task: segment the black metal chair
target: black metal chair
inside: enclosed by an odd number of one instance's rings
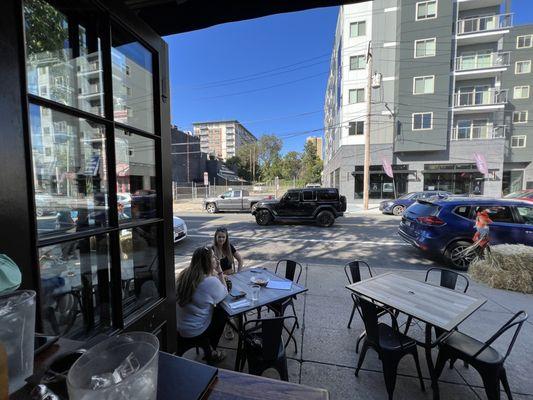
[[[509,399],[513,399],[510,389],[504,365],[505,361],[512,349],[522,326],[528,317],[526,311],[520,311],[510,319],[486,342],[482,342],[463,333],[455,331],[446,339],[440,345],[435,368],[437,377],[441,375],[447,359],[453,363],[456,359],[460,359],[466,362],[478,371],[484,384],[486,394],[489,400],[495,400],[500,399],[500,381]],[[515,331],[506,352],[504,356],[491,346],[499,337],[513,327],[517,327]]]
[[[289,338],[287,341],[286,348],[292,339],[295,349],[295,353],[297,353],[297,343],[293,335],[295,328],[299,328],[299,322],[293,302],[296,296],[278,302],[272,303],[268,305],[268,309],[274,312],[275,316],[282,316],[285,314],[285,310],[290,306],[292,309],[293,315],[295,319],[294,324],[290,329],[285,326],[285,330],[289,333]],[[275,271],[276,275],[283,264],[285,268],[285,278],[298,284],[303,269],[301,264],[292,260],[283,259],[278,261],[276,265]]]
[[[288,375],[287,360],[285,352],[285,346],[282,339],[282,333],[285,326],[285,322],[290,319],[294,319],[297,317],[291,316],[267,318],[247,321],[243,328],[243,340],[245,357],[242,358],[242,365],[240,366],[241,370],[247,360],[249,373],[255,375],[261,375],[267,368],[273,368],[277,370],[282,380],[288,381]]]
[[[344,271],[348,281],[350,285],[351,284],[359,282],[362,280],[361,270],[361,266],[366,267],[367,270],[370,277],[374,277],[372,271],[370,267],[366,262],[359,260],[355,260],[348,263],[344,266]],[[350,329],[351,325],[355,312],[357,308],[357,296],[354,294],[352,294],[353,306],[348,324],[348,329]]]
[[[196,348],[196,354],[199,354],[199,348],[203,349],[205,359],[209,362],[211,360],[212,350],[207,336],[202,336],[202,335],[190,338],[182,337],[178,331],[177,336],[177,348],[176,355],[181,356],[187,351],[192,348]]]
[[[365,326],[366,334],[361,350],[355,375],[358,376],[359,371],[363,363],[366,353],[369,348],[373,348],[377,353],[382,363],[385,382],[389,400],[392,400],[397,374],[397,367],[400,361],[405,355],[409,354],[413,356],[422,390],[425,390],[418,357],[417,344],[415,340],[401,333],[399,329],[396,315],[390,310],[369,301],[362,297],[358,297],[358,308],[360,312]],[[390,315],[391,321],[391,325],[379,322],[378,319],[381,315]]]

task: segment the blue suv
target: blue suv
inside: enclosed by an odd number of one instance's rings
[[[408,208],[403,215],[398,232],[402,239],[420,249],[431,253],[443,255],[455,268],[463,270],[467,269],[474,256],[469,253],[465,256],[463,250],[472,243],[476,212],[487,209],[490,217],[493,222],[490,226],[490,244],[521,244],[533,246],[533,204],[528,202],[506,199],[466,198],[448,197],[450,198],[431,201],[419,200]]]

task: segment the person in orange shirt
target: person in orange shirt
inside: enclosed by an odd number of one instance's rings
[[[484,250],[488,245],[490,240],[489,235],[489,225],[493,222],[490,218],[487,210],[483,210],[478,212],[477,211],[475,227],[476,231],[473,238],[474,242],[478,244],[482,254]]]

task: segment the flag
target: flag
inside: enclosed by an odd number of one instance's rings
[[[382,165],[386,175],[390,177],[391,178],[393,178],[393,172],[391,164],[384,158],[382,158]]]
[[[484,154],[474,153],[474,157],[478,171],[484,175],[486,175],[489,173],[487,164]]]

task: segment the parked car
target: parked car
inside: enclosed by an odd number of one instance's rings
[[[392,214],[397,216],[402,215],[405,209],[420,199],[445,198],[453,194],[445,191],[424,191],[422,192],[414,192],[408,193],[396,199],[392,200],[385,200],[380,203],[379,210],[384,214]]]
[[[428,252],[443,255],[451,265],[458,269],[465,270],[474,257],[473,253],[464,253],[465,248],[471,245],[473,236],[476,212],[487,209],[492,222],[489,226],[490,230],[490,244],[521,244],[533,246],[533,204],[523,201],[507,199],[467,198],[449,197],[450,198],[431,201],[419,200],[404,211],[398,232],[401,238],[415,247]]]
[[[533,202],[533,189],[524,189],[526,190],[522,190],[511,193],[503,197],[506,198],[518,200],[523,200],[531,202]]]
[[[204,209],[210,213],[215,213],[221,211],[254,211],[257,203],[265,198],[265,196],[251,196],[247,190],[230,190],[217,197],[208,198],[204,200]]]
[[[334,188],[319,188],[315,189],[293,189],[286,192],[280,200],[264,200],[257,203],[256,208],[252,213],[255,217],[257,224],[262,225],[267,225],[275,221],[287,222],[292,221],[313,221],[322,226],[330,226],[334,224],[336,218],[341,217],[346,209],[346,198],[339,195],[338,189]]]
[[[175,216],[174,215],[173,219],[174,243],[177,243],[187,237],[187,226],[183,219]]]

